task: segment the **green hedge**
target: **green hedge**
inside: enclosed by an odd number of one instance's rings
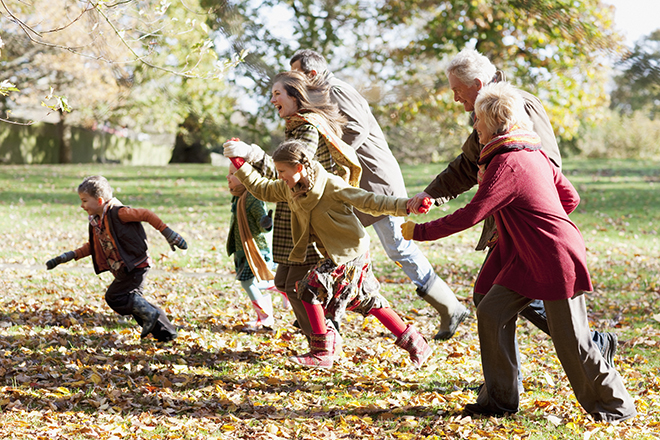
[[[72,126],[71,133],[71,143],[73,163],[115,162],[127,165],[164,165],[168,163],[171,157],[174,140],[173,136],[161,135],[149,135],[143,134],[124,137],[102,132]],[[53,164],[58,163],[59,153],[59,140],[57,126],[46,123],[39,123],[25,126],[7,124],[0,124],[0,163],[7,164]]]

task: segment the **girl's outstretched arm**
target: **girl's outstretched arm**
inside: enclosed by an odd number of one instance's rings
[[[238,158],[231,158],[237,169],[234,175],[245,185],[246,189],[258,199],[267,202],[286,202],[289,189],[285,182],[281,180],[272,180],[263,176],[247,162],[240,164],[233,161]]]

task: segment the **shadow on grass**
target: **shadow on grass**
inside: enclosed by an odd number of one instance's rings
[[[132,320],[122,324],[115,315],[99,313],[85,306],[64,310],[42,307],[34,311],[20,311],[0,314],[0,321],[9,335],[0,336],[0,389],[0,405],[4,410],[16,407],[35,410],[95,412],[99,410],[136,416],[145,412],[186,415],[192,417],[229,414],[244,418],[278,417],[283,414],[296,418],[325,418],[346,415],[380,415],[390,411],[368,404],[337,405],[319,396],[317,390],[326,390],[327,376],[297,380],[297,367],[287,368],[270,376],[260,372],[252,376],[237,368],[237,363],[250,364],[256,368],[270,362],[270,357],[291,355],[289,347],[271,347],[265,352],[225,347],[213,350],[188,340],[158,343],[153,340],[138,341],[137,336],[138,327]],[[307,409],[289,409],[279,401],[298,392],[322,403],[313,404]],[[437,413],[436,408],[410,407],[388,416],[396,419],[406,416],[427,417]],[[340,381],[331,388],[351,389],[361,393],[372,385],[365,383],[356,385],[348,381]],[[24,327],[14,334],[10,325]],[[444,388],[434,387],[437,392],[445,393]],[[275,401],[264,403],[270,396]]]

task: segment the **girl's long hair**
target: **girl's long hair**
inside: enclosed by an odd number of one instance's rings
[[[305,149],[306,145],[301,141],[294,139],[290,139],[281,143],[272,155],[273,162],[285,163],[291,166],[295,166],[300,163],[307,172],[307,183],[299,182],[300,188],[292,192],[294,199],[306,193],[313,188],[316,176],[311,159]]]
[[[347,122],[346,117],[340,113],[337,104],[331,101],[330,96],[330,85],[324,75],[317,75],[312,78],[307,77],[304,73],[297,71],[287,71],[277,74],[273,80],[273,84],[277,83],[281,83],[289,96],[295,98],[298,104],[298,112],[302,113],[307,112],[314,112],[324,117],[335,134],[341,138],[343,133],[343,127]]]

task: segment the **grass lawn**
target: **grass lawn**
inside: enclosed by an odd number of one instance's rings
[[[230,197],[225,180],[226,168],[199,165],[173,165],[165,167],[132,167],[109,165],[1,166],[0,176],[0,439],[248,439],[342,439],[495,438],[518,439],[651,439],[660,437],[660,340],[658,219],[660,215],[660,162],[568,160],[563,170],[581,194],[582,202],[571,218],[581,229],[587,245],[589,266],[596,290],[587,297],[593,328],[615,332],[621,340],[615,362],[637,404],[639,417],[616,425],[594,423],[577,403],[548,337],[522,319],[518,329],[525,379],[519,414],[506,418],[463,418],[461,408],[477,398],[473,388],[482,382],[478,339],[470,291],[485,254],[473,250],[480,231],[478,227],[437,242],[419,243],[424,253],[473,314],[449,342],[430,342],[435,352],[427,366],[417,372],[379,321],[351,314],[343,329],[345,345],[343,356],[331,371],[304,370],[287,364],[286,357],[307,350],[306,340],[290,325],[294,318],[276,297],[276,332],[250,335],[236,331],[253,316],[246,295],[232,278],[233,263],[225,253]],[[153,264],[145,294],[164,308],[179,328],[179,339],[164,345],[140,340],[137,324],[113,313],[102,297],[112,275],[94,275],[89,258],[45,271],[45,261],[87,241],[87,219],[75,190],[85,175],[105,174],[123,204],[152,209],[188,242],[189,250],[172,252],[163,237],[146,224]],[[402,271],[390,261],[370,229],[375,270],[394,309],[428,336],[435,334],[435,312],[419,299]],[[444,165],[403,167],[409,194],[419,193]],[[472,191],[416,220],[426,221],[454,211],[469,201]]]

